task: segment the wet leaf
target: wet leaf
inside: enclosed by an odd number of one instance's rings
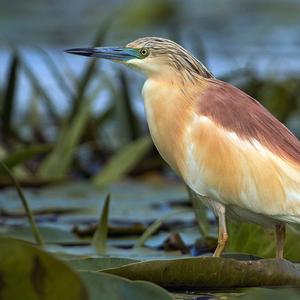
[[[140,282],[142,281],[133,282],[120,277],[108,274],[102,273],[83,271],[80,275],[88,289],[89,294],[91,300],[130,300],[134,299],[149,300],[173,300],[172,296],[165,290],[160,287],[153,284],[149,282]]]
[[[247,287],[258,286],[300,286],[300,273],[292,263],[285,260],[267,259],[252,261],[240,261],[227,258],[201,257],[199,258],[186,258],[167,260],[156,260],[136,263],[121,267],[103,270],[103,272],[120,276],[133,280],[143,280],[152,282],[169,289],[184,289],[217,288]]]
[[[20,300],[56,300],[54,299],[77,300],[88,299],[87,292],[78,275],[68,266],[63,262],[58,260],[50,254],[42,251],[26,242],[6,237],[0,237],[0,280],[1,284],[0,299]]]
[[[138,262],[138,260],[126,258],[116,257],[86,257],[88,258],[74,259],[70,259],[66,262],[74,268],[78,270],[95,271],[109,268],[113,268],[118,267],[132,263]]]
[[[100,173],[93,178],[93,181],[96,186],[104,186],[111,182],[116,180],[120,178],[134,168],[147,153],[152,147],[152,142],[149,136],[145,136],[138,139],[127,145],[114,155],[111,158],[105,167],[100,172]]]

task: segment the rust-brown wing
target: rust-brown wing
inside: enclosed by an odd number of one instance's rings
[[[265,108],[257,101],[239,89],[227,83],[212,79],[207,79],[208,84],[205,90],[201,94],[200,100],[197,104],[199,113],[211,119],[217,124],[227,130],[235,133],[241,138],[249,141],[256,140],[276,155],[293,162],[300,166],[300,142],[290,131]]]

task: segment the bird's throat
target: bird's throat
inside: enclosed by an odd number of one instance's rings
[[[177,173],[181,174],[183,153],[183,143],[185,128],[191,115],[191,111],[192,103],[186,99],[181,88],[181,87],[175,85],[175,83],[170,80],[166,80],[148,79],[145,83],[143,89],[143,93],[146,115],[149,128],[153,141],[161,155],[164,159]]]

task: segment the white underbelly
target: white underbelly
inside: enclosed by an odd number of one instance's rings
[[[207,182],[205,174],[211,171],[204,168],[195,157],[195,146],[193,143],[189,143],[186,153],[187,153],[186,160],[186,169],[183,175],[184,181],[197,197],[201,201],[208,207],[215,211],[216,211],[215,206],[222,204],[226,209],[226,213],[229,217],[245,221],[262,225],[266,227],[273,227],[277,222],[300,223],[300,212],[296,205],[300,200],[300,192],[298,188],[294,193],[286,192],[288,205],[290,203],[294,204],[296,209],[293,209],[292,205],[286,206],[286,210],[276,211],[274,214],[271,209],[265,206],[261,200],[255,179],[246,171],[240,175],[242,178],[243,186],[247,186],[249,188],[240,191],[239,195],[235,199],[226,197],[221,193],[217,186],[212,186]],[[266,184],[263,182],[258,182],[258,184]]]
[[[274,228],[274,226],[278,221],[279,220],[260,214],[256,213],[247,209],[246,209],[236,206],[228,204],[222,204],[225,208],[226,217],[240,221],[248,222],[261,225],[267,228]],[[191,190],[191,191],[196,199],[196,200],[200,201],[207,207],[212,210],[215,214],[217,217],[217,207],[221,204],[218,200],[198,194],[196,191]]]

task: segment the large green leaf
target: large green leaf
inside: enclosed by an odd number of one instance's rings
[[[147,300],[173,300],[172,296],[165,290],[160,287],[148,282],[133,282],[117,276],[89,271],[84,271],[79,273],[88,289],[89,295],[91,300],[130,300],[134,299]]]
[[[255,255],[267,258],[275,257],[275,236],[273,231],[267,230],[260,226],[254,224],[231,222],[228,224],[229,236],[229,244],[225,251],[249,253]],[[284,258],[295,261],[300,261],[300,237],[298,233],[294,230],[288,226],[287,234],[284,251]]]
[[[93,179],[94,184],[97,186],[104,186],[113,181],[118,179],[127,173],[134,168],[147,153],[148,153],[152,146],[152,142],[149,136],[145,136],[138,139],[127,145],[114,155],[112,157],[104,168]]]
[[[143,280],[152,282],[167,288],[186,289],[213,288],[249,287],[256,286],[300,286],[300,273],[292,263],[286,260],[266,259],[251,261],[241,261],[227,258],[205,257],[197,258],[186,258],[167,260],[156,260],[130,264],[117,268],[108,269],[102,271],[104,272],[127,278],[131,280]]]
[[[0,299],[21,300],[58,300],[62,299],[67,300],[77,300],[88,299],[87,292],[78,275],[68,266],[63,262],[58,260],[51,255],[25,242],[10,238],[4,237],[0,237],[0,279],[1,284],[0,295]]]

